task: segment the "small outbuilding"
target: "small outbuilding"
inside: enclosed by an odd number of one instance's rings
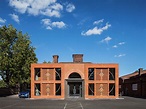
[[[146,98],[146,70],[144,70],[141,68],[136,71],[130,74],[126,75],[123,76],[119,78],[119,88],[120,94],[128,96],[139,97],[141,97]]]

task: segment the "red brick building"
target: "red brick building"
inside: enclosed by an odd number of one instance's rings
[[[118,98],[119,87],[118,70],[118,64],[96,64],[89,62],[83,62],[83,54],[74,54],[73,57],[73,62],[58,62],[59,55],[54,55],[53,57],[53,61],[52,63],[34,64],[31,65],[31,98],[52,98],[63,99],[75,97],[79,97],[87,99],[104,98]]]
[[[119,82],[120,85],[119,90],[122,95],[137,97],[144,97],[145,99],[146,95],[146,70],[144,70],[141,68],[136,71],[130,74],[120,77]]]

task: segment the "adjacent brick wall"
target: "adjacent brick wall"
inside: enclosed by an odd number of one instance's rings
[[[143,97],[146,98],[146,70],[144,70],[141,68],[139,69],[137,69],[139,70],[131,74],[123,76],[119,78],[119,85],[121,86],[120,91],[119,93],[127,96],[139,97]],[[137,87],[136,91],[133,86],[136,85]]]

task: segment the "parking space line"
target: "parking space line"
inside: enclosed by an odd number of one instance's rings
[[[81,108],[84,109],[81,103],[80,104]]]
[[[63,109],[66,109],[67,103],[66,103]]]
[[[82,103],[80,102],[69,102],[67,103],[66,103],[63,109],[80,109],[78,108],[83,109],[84,109]]]

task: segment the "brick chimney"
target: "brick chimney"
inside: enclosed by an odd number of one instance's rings
[[[53,55],[53,63],[58,63],[58,60],[59,56],[57,55]]]
[[[79,63],[83,62],[83,54],[74,54],[72,55],[73,59],[74,64],[75,63]]]

